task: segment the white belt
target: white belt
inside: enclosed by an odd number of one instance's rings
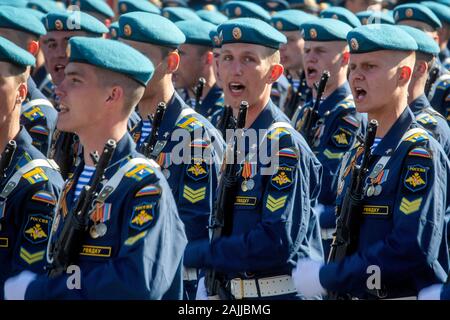
[[[231,293],[235,299],[251,298],[266,297],[282,295],[297,292],[292,279],[291,276],[285,275],[277,276],[265,278],[256,279],[244,279],[236,278],[231,280]],[[260,296],[258,293],[256,281],[258,281],[259,291],[260,289]]]
[[[185,268],[184,266],[183,271],[183,280],[186,281],[193,281],[197,280],[197,269],[195,268]]]
[[[335,231],[335,228],[322,229],[321,227],[321,236],[322,240],[328,240],[333,239]]]

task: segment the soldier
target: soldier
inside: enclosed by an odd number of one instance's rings
[[[231,234],[219,238],[210,243],[206,238],[191,242],[185,253],[185,265],[215,270],[220,273],[222,290],[232,299],[298,299],[289,273],[293,266],[290,262],[297,257],[323,258],[318,220],[311,208],[315,202],[320,188],[321,166],[300,134],[292,128],[287,117],[273,103],[270,98],[271,86],[283,72],[278,49],[286,42],[286,37],[268,24],[260,20],[251,18],[232,19],[219,26],[217,32],[223,36],[219,65],[219,71],[224,90],[226,104],[232,106],[234,114],[237,115],[241,101],[248,101],[249,107],[244,131],[256,137],[255,141],[251,140],[237,151],[243,157],[236,163],[240,168],[235,199],[226,199],[233,204]],[[197,294],[199,299],[206,298],[205,286],[202,278]]]
[[[361,24],[357,16],[349,10],[345,8],[341,7],[334,7],[334,6],[326,9],[322,11],[321,12],[319,16],[322,18],[329,18],[336,19],[343,22],[347,24],[353,28],[355,28],[361,25]]]
[[[223,90],[216,85],[216,79],[213,67],[214,59],[212,49],[212,43],[209,34],[217,28],[209,22],[188,20],[190,21],[180,21],[175,24],[185,35],[186,39],[185,43],[181,44],[179,48],[180,60],[180,66],[173,75],[173,81],[176,89],[184,89],[186,93],[185,101],[200,114],[211,121],[214,114],[218,112],[223,112]],[[200,77],[206,80],[199,101],[196,101],[197,95],[197,86]],[[215,127],[218,123],[212,123]]]
[[[408,104],[415,116],[416,121],[426,129],[442,146],[446,154],[450,157],[450,129],[445,118],[442,115],[432,108],[428,100],[424,94],[425,85],[428,77],[428,72],[439,52],[439,47],[433,39],[423,32],[418,29],[407,26],[398,26],[414,38],[418,46],[415,56],[416,60],[408,92]]]
[[[222,9],[225,13],[228,18],[229,19],[247,17],[259,19],[265,22],[269,23],[271,18],[270,14],[262,7],[256,3],[251,2],[247,1],[230,1],[225,3]]]
[[[293,276],[298,291],[309,296],[329,291],[364,299],[389,299],[414,297],[420,289],[430,284],[446,281],[448,266],[447,227],[449,204],[447,184],[449,176],[449,162],[439,143],[417,124],[411,111],[407,106],[408,87],[414,67],[414,55],[417,45],[410,35],[396,26],[382,24],[362,26],[350,31],[347,37],[351,52],[349,80],[358,112],[367,112],[370,120],[377,119],[379,124],[375,140],[368,159],[368,173],[361,177],[364,184],[364,196],[362,200],[362,212],[356,212],[358,223],[352,232],[356,232],[354,247],[342,260],[324,264],[307,259],[299,260]],[[338,183],[337,214],[350,185],[351,173],[355,165],[361,161],[362,148],[353,149],[344,160]],[[368,280],[376,268],[376,277],[381,280],[375,284]]]
[[[108,27],[115,15],[113,10],[111,8],[105,1],[101,0],[72,0],[73,4],[78,6],[79,10],[84,12],[92,16],[101,21]]]
[[[126,14],[126,13],[138,11],[143,12],[147,12],[152,13],[159,14],[162,12],[161,11],[158,7],[146,0],[120,0],[118,3],[118,11],[119,15]]]
[[[32,139],[24,127],[20,125],[20,108],[27,95],[27,81],[30,71],[30,67],[34,65],[35,59],[32,55],[1,36],[0,38],[0,76],[2,85],[0,89],[1,102],[0,141],[0,149],[2,153],[0,162],[0,284],[2,288],[6,279],[23,270],[30,270],[36,273],[43,273],[45,264],[45,253],[56,203],[63,184],[63,180],[57,171],[57,167],[32,145]],[[7,143],[13,139],[16,148],[7,152]],[[3,290],[0,290],[0,298],[4,299]]]
[[[118,41],[97,38],[75,37],[69,40],[71,50],[69,62],[65,69],[66,76],[56,89],[61,103],[61,111],[58,118],[58,126],[69,132],[76,131],[84,148],[83,158],[73,177],[67,180],[59,204],[59,209],[52,235],[59,235],[65,224],[71,222],[70,216],[81,190],[89,183],[95,170],[93,159],[89,156],[93,151],[102,150],[108,138],[117,141],[117,146],[106,169],[100,187],[108,192],[99,191],[102,199],[96,198],[89,215],[89,232],[85,232],[76,262],[80,270],[81,289],[69,289],[66,284],[68,275],[64,272],[51,278],[45,275],[39,276],[23,272],[5,283],[5,298],[13,299],[160,299],[170,290],[171,295],[164,297],[178,299],[181,293],[181,262],[186,240],[182,223],[178,217],[176,206],[168,185],[156,164],[147,160],[135,151],[135,146],[127,131],[128,116],[142,95],[154,69],[150,61],[134,49]],[[50,245],[49,259],[51,263],[52,253]],[[87,98],[81,101],[80,96]]]
[[[402,25],[406,25],[417,28],[425,32],[439,43],[439,39],[437,31],[442,25],[439,19],[430,9],[423,5],[414,3],[409,3],[395,7],[394,12],[394,18],[397,24]],[[450,98],[448,98],[450,94],[450,75],[443,65],[437,60],[436,60],[429,72],[429,79],[425,89],[425,94],[429,100],[431,105],[448,120],[450,109]]]
[[[143,120],[130,132],[140,150],[152,129],[148,116],[154,114],[157,106],[161,102],[166,103],[167,109],[162,119],[158,133],[159,139],[151,156],[160,164],[171,188],[178,207],[179,214],[185,225],[188,240],[207,239],[208,235],[207,225],[209,216],[213,209],[213,204],[224,144],[219,132],[203,117],[187,106],[175,91],[172,81],[172,74],[177,70],[180,58],[176,48],[185,41],[185,36],[174,23],[163,17],[141,12],[135,12],[120,16],[119,23],[119,39],[142,52],[157,66],[154,77],[150,82],[137,108]],[[185,269],[185,286],[188,294],[185,298],[193,298],[197,281],[197,270],[193,268]],[[185,151],[180,153],[177,149],[182,144]],[[184,137],[180,144],[180,136]],[[186,152],[190,148],[191,153]]]
[[[304,55],[304,65],[308,86],[313,87],[325,70],[331,73],[323,94],[324,99],[319,104],[318,111],[318,116],[315,123],[311,120],[311,125],[307,123],[308,111],[315,102],[311,102],[298,110],[292,121],[295,128],[304,135],[310,137],[308,143],[320,161],[324,170],[323,174],[322,187],[318,200],[319,205],[317,208],[320,220],[324,250],[327,256],[335,226],[335,210],[336,190],[333,185],[338,173],[339,166],[345,153],[352,148],[365,124],[365,119],[356,110],[347,77],[349,54],[346,37],[351,28],[347,23],[333,19],[323,18],[302,24],[301,28],[305,38]],[[313,95],[316,101],[318,92],[315,88]]]
[[[280,98],[279,101],[279,106],[284,113],[291,119],[298,106],[303,106],[305,102],[311,99],[311,89],[307,86],[303,63],[303,54],[304,40],[300,33],[300,24],[317,18],[316,17],[298,10],[284,10],[277,13],[272,16],[271,23],[274,27],[285,35],[287,39],[287,44],[280,47],[281,61],[285,70],[285,74],[274,85],[274,89],[279,91]]]

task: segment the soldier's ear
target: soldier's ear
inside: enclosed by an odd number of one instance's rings
[[[350,52],[346,51],[348,52],[344,52],[342,55],[342,60],[345,65],[347,65],[349,63],[350,57]]]
[[[273,83],[278,80],[279,77],[283,74],[284,70],[284,69],[283,65],[279,64],[274,64],[272,67],[270,78],[270,83]]]
[[[27,84],[23,82],[21,83],[20,83],[18,88],[17,89],[16,104],[20,104],[21,105],[25,100],[27,96],[28,89],[27,88]]]
[[[40,47],[39,41],[33,41],[33,40],[28,43],[28,45],[27,50],[34,56],[36,56],[38,54]]]
[[[400,75],[399,80],[404,80],[408,81],[411,77],[412,73],[412,69],[408,66],[402,66],[400,70]]]
[[[206,53],[205,64],[210,65],[212,65],[214,61],[214,56],[212,51],[207,51]]]
[[[169,72],[170,73],[171,73],[175,72],[178,68],[180,61],[180,57],[178,53],[179,52],[173,51],[169,53],[167,59],[167,68]]]

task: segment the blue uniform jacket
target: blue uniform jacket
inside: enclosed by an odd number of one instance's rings
[[[323,166],[323,171],[322,186],[318,201],[323,206],[319,211],[321,228],[334,228],[335,224],[335,210],[336,190],[333,185],[337,177],[340,163],[345,153],[352,148],[357,139],[356,138],[366,126],[366,119],[361,114],[357,113],[348,83],[345,83],[320,103],[318,112],[320,117],[317,124],[313,129],[315,132],[315,139],[311,148]],[[309,104],[301,109],[292,120],[293,125],[299,132],[304,124],[303,115]]]
[[[224,101],[223,90],[216,85],[214,85],[209,91],[201,103],[199,107],[196,111],[197,112],[204,117],[213,124],[216,128],[218,124],[224,111]]]
[[[407,130],[418,126],[410,109],[406,109],[373,151],[366,183],[366,189],[359,231],[359,241],[356,252],[347,257],[342,261],[325,265],[320,271],[320,282],[325,289],[342,293],[349,293],[358,297],[367,298],[366,283],[372,272],[367,271],[370,266],[380,267],[381,284],[383,295],[389,298],[417,295],[418,290],[433,283],[446,281],[449,264],[449,257],[447,241],[450,201],[448,197],[449,162],[442,148],[437,141],[426,133],[417,133],[404,138],[402,143],[396,148]],[[342,202],[350,181],[352,165],[361,158],[355,159],[356,147],[351,153],[339,182],[337,203],[338,209]],[[383,170],[373,175],[375,165],[382,156],[391,156]],[[368,183],[382,187],[378,195],[369,194]]]
[[[446,119],[442,115],[432,108],[428,100],[425,95],[421,95],[415,100],[411,102],[409,106],[415,116],[416,121],[422,126],[440,143],[444,150],[446,154],[450,157],[450,128],[448,125]]]
[[[439,73],[438,77],[434,83],[432,84],[431,89],[428,95],[428,99],[432,107],[446,118],[448,124],[450,125],[450,73],[439,63],[435,63],[439,69]]]
[[[1,225],[0,236],[0,285],[3,289],[3,284],[6,279],[23,270],[30,270],[36,273],[44,273],[45,255],[51,223],[53,219],[56,203],[63,185],[63,181],[57,170],[46,167],[37,167],[23,175],[16,187],[8,197],[3,205],[4,214],[0,221]],[[21,130],[14,140],[17,144],[17,148],[5,177],[0,177],[0,193],[4,188],[18,168],[22,167],[32,160],[45,158],[32,144],[32,139],[25,129],[21,127]],[[3,290],[1,290],[0,299],[3,295]]]
[[[163,147],[157,159],[157,163],[161,166],[170,186],[178,207],[179,214],[184,223],[188,240],[207,239],[208,235],[208,218],[212,211],[220,166],[222,161],[223,151],[225,147],[223,139],[218,131],[202,116],[196,113],[178,119],[182,110],[189,108],[176,92],[167,107],[159,129],[159,142]],[[130,132],[135,142],[139,144],[142,128],[142,121]],[[190,150],[190,155],[185,151]]]
[[[105,201],[105,205],[97,210],[91,217],[90,226],[97,217],[106,224],[107,230],[105,236],[94,239],[87,232],[79,258],[78,265],[81,271],[81,289],[68,289],[66,283],[68,275],[64,274],[51,279],[44,275],[39,277],[30,284],[26,292],[25,299],[160,299],[174,286],[179,288],[170,295],[164,297],[171,299],[181,298],[181,264],[186,241],[183,225],[178,216],[176,206],[168,185],[158,168],[139,163],[128,171],[115,190]],[[120,167],[128,162],[130,157],[144,157],[135,151],[135,144],[127,133],[117,144],[117,148],[105,173],[106,179],[110,179]],[[64,218],[74,205],[74,193],[77,180],[84,166],[83,162],[75,170],[74,178],[66,181],[60,204],[60,213]],[[62,218],[58,230],[62,229],[64,222]]]
[[[242,189],[243,175],[242,164],[238,181],[239,187],[234,203],[232,234],[218,239],[211,243],[206,239],[191,242],[186,251],[185,258],[185,265],[194,267],[213,268],[222,273],[226,279],[270,276],[290,274],[293,266],[291,262],[299,257],[308,257],[321,260],[323,256],[318,219],[312,209],[315,203],[320,190],[321,166],[301,135],[289,126],[287,117],[270,101],[247,131],[254,128],[259,136],[259,145],[245,145],[244,154],[267,154],[269,159],[264,159],[258,156],[251,171],[254,184],[252,189]],[[283,122],[287,125],[267,132],[267,130],[274,122]],[[275,159],[279,159],[278,164],[268,173],[263,171],[275,163]],[[278,142],[278,147],[271,153],[272,145],[277,146]],[[250,157],[248,163],[252,163]]]

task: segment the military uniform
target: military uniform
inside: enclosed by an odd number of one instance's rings
[[[220,119],[224,112],[224,101],[223,90],[216,85],[214,85],[208,92],[204,99],[201,102],[199,108],[195,111],[203,116],[216,127],[219,123]]]
[[[450,125],[450,72],[444,72],[441,67],[441,76],[439,76],[432,86],[430,92],[428,96],[429,101],[433,108],[446,118],[448,124]]]

